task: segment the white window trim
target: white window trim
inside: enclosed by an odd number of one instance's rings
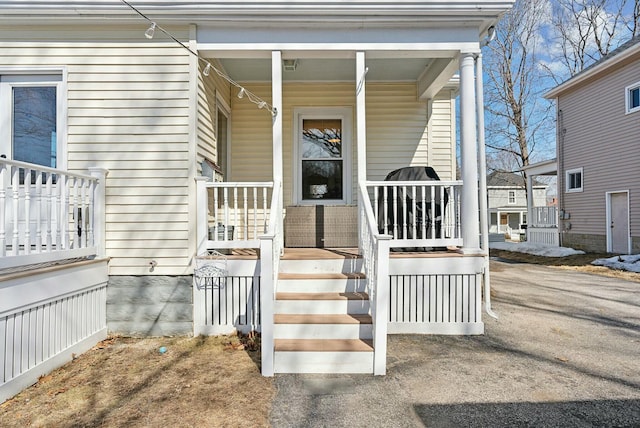
[[[584,172],[582,167],[580,168],[576,168],[568,170],[566,170],[565,175],[565,189],[566,193],[572,193],[583,192],[584,188]],[[570,188],[569,185],[570,182],[569,177],[571,174],[575,174],[576,173],[580,173],[581,177],[581,187],[577,188]]]
[[[62,170],[67,170],[67,153],[68,131],[67,127],[68,105],[67,71],[66,67],[0,67],[0,76],[23,77],[14,79],[5,83],[7,88],[14,86],[37,86],[45,84],[57,87],[57,109],[56,113],[57,117],[57,123],[56,130],[57,134],[56,163],[56,168]],[[8,121],[9,116],[0,113],[0,122],[1,128],[0,137],[10,144],[11,138],[11,128]],[[10,100],[10,91],[6,91],[0,90],[1,95],[4,99],[0,99],[0,103],[8,102],[6,97]],[[48,76],[60,76],[60,80],[50,78]],[[1,147],[3,151],[6,147]],[[4,85],[1,81],[0,85]]]
[[[351,161],[353,123],[353,111],[351,107],[299,107],[294,109],[293,138],[293,203],[301,205],[340,205],[352,203],[352,183],[353,167]],[[302,197],[301,178],[301,158],[300,143],[298,138],[303,119],[310,119],[308,118],[341,119],[343,122],[342,139],[343,145],[343,172],[344,176],[343,191],[343,200],[304,200]]]
[[[507,197],[507,203],[510,205],[516,205],[517,203],[517,194],[515,190],[508,190]],[[513,194],[513,203],[511,200],[511,194]]]
[[[640,106],[633,108],[630,107],[630,103],[631,99],[630,96],[632,90],[639,89],[640,91],[640,82],[637,82],[637,83],[630,85],[625,88],[625,108],[626,114],[628,114],[640,111]]]

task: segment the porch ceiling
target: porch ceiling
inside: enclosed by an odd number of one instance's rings
[[[334,58],[300,58],[295,71],[283,71],[283,81],[355,81],[355,59],[349,58],[338,59]],[[423,58],[405,58],[403,59],[367,59],[367,66],[369,70],[367,76],[368,81],[417,81],[432,60]],[[227,73],[236,81],[246,82],[271,81],[271,59],[245,59],[229,58],[220,60]]]

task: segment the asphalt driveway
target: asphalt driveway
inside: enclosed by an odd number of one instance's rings
[[[270,415],[273,427],[461,427],[640,427],[640,283],[631,282],[537,265],[492,261],[493,309],[501,316],[497,321],[484,315],[486,335],[473,337],[419,336],[390,336],[387,375],[383,377],[356,375],[280,375],[276,377],[277,395]]]

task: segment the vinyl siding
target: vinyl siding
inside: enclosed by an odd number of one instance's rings
[[[84,173],[90,165],[109,169],[106,186],[106,252],[110,259],[110,275],[160,274],[171,275],[186,273],[189,262],[189,198],[191,161],[189,157],[189,58],[185,51],[174,43],[158,38],[148,42],[143,36],[144,26],[126,27],[38,27],[0,28],[0,63],[5,72],[13,68],[65,67],[67,72],[67,169]],[[171,28],[172,33],[188,40],[188,29]],[[156,260],[158,264],[153,273],[148,272],[150,260]]]
[[[198,76],[198,104],[197,135],[198,147],[197,151],[198,173],[201,173],[201,162],[205,158],[214,163],[219,164],[217,149],[217,114],[218,102],[217,97],[219,97],[230,106],[230,84],[212,70],[208,78],[199,73]],[[212,65],[220,69],[222,68],[217,61],[213,61]]]
[[[455,169],[455,137],[452,111],[454,104],[448,91],[434,101],[431,118],[433,133],[431,140],[428,134],[427,103],[417,100],[415,83],[369,83],[366,88],[367,128],[367,175],[369,179],[382,180],[390,171],[404,166],[419,165],[433,165],[443,180],[452,179]],[[272,171],[271,116],[246,100],[232,96],[231,181],[272,181]],[[354,83],[285,83],[283,90],[283,149],[285,206],[293,201],[293,175],[294,114],[296,107],[350,107],[353,112],[352,124],[355,129],[355,108]],[[267,101],[271,100],[271,84],[256,84],[244,83],[246,88]],[[352,195],[356,195],[356,137],[354,128],[351,133],[352,185]]]
[[[564,137],[564,150],[561,156],[563,170],[583,168],[583,192],[575,193],[566,193],[564,171],[559,178],[559,190],[562,200],[562,206],[570,215],[571,233],[591,235],[607,235],[605,193],[611,191],[630,190],[630,222],[631,236],[640,238],[640,174],[637,169],[640,158],[640,112],[625,114],[625,88],[640,81],[640,58],[622,67],[611,70],[598,80],[593,80],[570,92],[559,96],[558,107],[562,112],[562,126],[566,131]]]

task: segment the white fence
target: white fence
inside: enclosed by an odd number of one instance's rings
[[[103,186],[104,171],[96,170],[95,177],[1,158],[0,166],[0,268],[12,267],[94,255],[99,252],[103,236],[104,191]]]
[[[393,236],[390,247],[429,247],[462,246],[460,215],[460,193],[462,186],[462,181],[369,181],[365,184],[372,203],[373,213],[379,232]]]

